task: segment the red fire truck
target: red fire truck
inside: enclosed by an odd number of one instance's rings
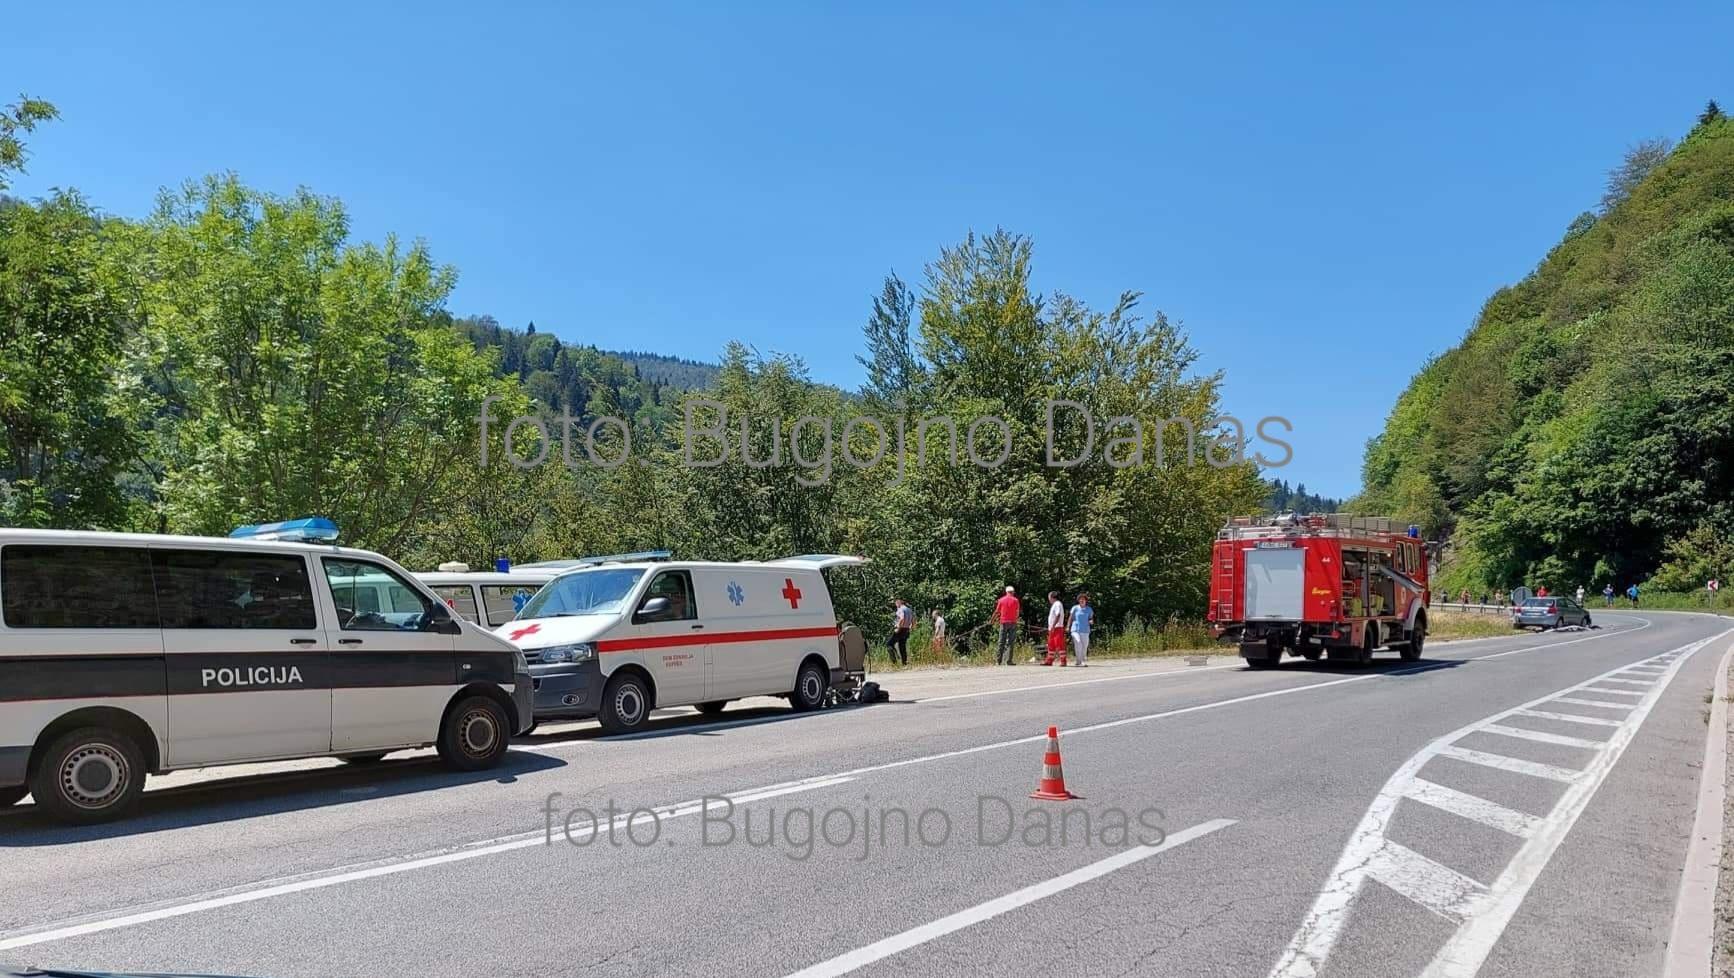
[[[1313,660],[1328,652],[1330,661],[1366,664],[1378,648],[1395,648],[1406,661],[1420,658],[1427,632],[1428,552],[1417,527],[1399,528],[1392,519],[1341,514],[1285,515],[1234,518],[1219,533],[1213,552],[1209,620],[1212,634],[1222,641],[1235,641],[1250,668],[1270,668],[1279,663],[1285,651]]]

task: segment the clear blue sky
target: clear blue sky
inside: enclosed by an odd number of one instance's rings
[[[1152,4],[832,4],[532,5],[312,3],[175,8],[165,4],[26,5],[0,20],[0,98],[22,90],[58,103],[64,119],[35,134],[30,172],[13,189],[29,196],[72,185],[114,214],[145,214],[158,187],[222,169],[275,192],[303,185],[346,201],[359,237],[421,237],[462,275],[451,309],[552,330],[566,340],[711,359],[728,337],[804,357],[818,380],[855,387],[860,324],[887,270],[918,282],[924,261],[971,229],[1009,228],[1035,238],[1038,284],[1105,305],[1129,288],[1188,327],[1203,368],[1228,371],[1227,410],[1248,419],[1278,413],[1294,420],[1296,460],[1280,474],[1334,494],[1358,488],[1360,453],[1415,368],[1460,338],[1488,293],[1530,270],[1576,214],[1596,204],[1606,171],[1635,140],[1683,134],[1708,97],[1734,107],[1734,3],[1678,4],[1579,3],[1456,5],[1275,3],[1162,12]]]

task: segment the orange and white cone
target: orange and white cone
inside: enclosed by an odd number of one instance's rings
[[[1037,789],[1030,797],[1034,799],[1047,800],[1069,800],[1081,798],[1066,789],[1062,768],[1057,726],[1050,726],[1048,730],[1048,742],[1043,764],[1043,772]]]

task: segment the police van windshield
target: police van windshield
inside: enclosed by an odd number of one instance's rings
[[[644,573],[641,569],[607,568],[570,573],[557,578],[537,592],[518,614],[518,619],[526,619],[569,616],[614,614],[621,610],[627,597]]]

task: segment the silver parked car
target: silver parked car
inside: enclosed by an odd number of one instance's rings
[[[1571,598],[1561,596],[1531,597],[1512,609],[1512,627],[1519,629],[1529,628],[1548,629],[1571,625],[1577,625],[1587,628],[1591,626],[1591,617],[1587,610]]]

